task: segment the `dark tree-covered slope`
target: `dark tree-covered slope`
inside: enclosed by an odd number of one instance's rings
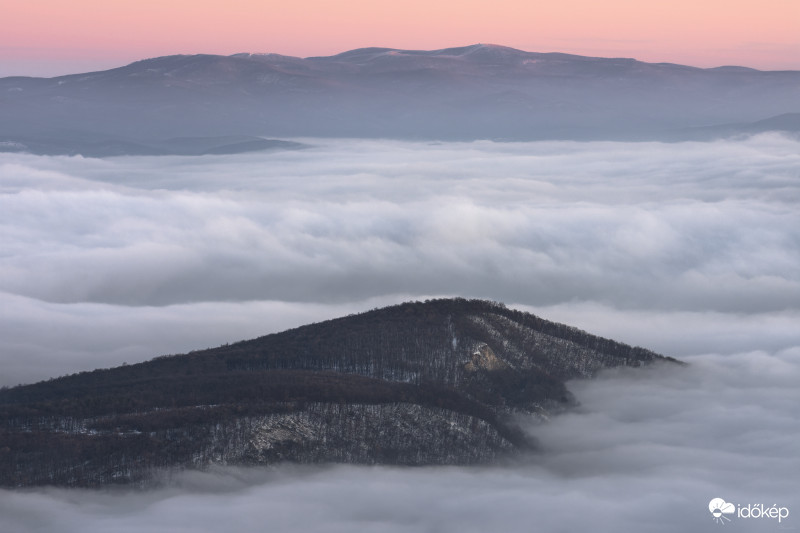
[[[414,465],[483,463],[534,445],[511,421],[514,411],[543,415],[572,403],[565,380],[591,376],[602,368],[639,365],[670,359],[486,301],[450,299],[408,303],[306,326],[252,340],[183,355],[163,356],[141,364],[91,371],[0,391],[0,486],[22,486],[46,484],[88,486],[117,482],[147,482],[158,468],[203,467],[210,464],[266,464],[279,461],[384,463]]]

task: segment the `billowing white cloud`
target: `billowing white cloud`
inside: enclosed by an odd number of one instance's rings
[[[415,293],[425,284],[442,292],[460,292],[474,288],[511,293],[559,285],[537,297],[552,302],[568,298],[613,300],[629,305],[710,308],[781,306],[797,295],[798,282],[790,273],[797,260],[797,211],[785,195],[772,196],[777,183],[791,194],[798,157],[780,152],[788,141],[776,137],[771,153],[754,155],[743,180],[742,157],[731,146],[754,150],[748,143],[686,144],[536,143],[507,146],[483,143],[437,146],[356,142],[335,146],[340,154],[324,148],[275,156],[219,158],[201,166],[192,160],[160,158],[101,161],[58,158],[26,158],[32,165],[65,167],[65,189],[53,187],[54,173],[16,163],[3,167],[10,183],[2,199],[8,254],[3,262],[5,290],[50,301],[71,302],[88,301],[135,305],[179,303],[188,301],[280,298],[289,300],[352,299],[354,289],[362,297],[403,289]],[[652,284],[669,284],[671,290],[659,292]],[[18,183],[29,169],[24,186]]]
[[[773,134],[743,140],[708,143],[413,143],[382,141],[306,140],[316,147],[297,152],[192,158],[180,157],[91,159],[0,154],[0,386],[220,344],[405,300],[452,295],[489,298],[606,336],[687,359],[690,367],[606,374],[599,380],[569,384],[584,407],[530,429],[542,443],[543,453],[503,467],[410,469],[347,467],[220,471],[179,475],[173,487],[144,493],[50,490],[0,493],[0,530],[19,531],[502,531],[581,531],[598,526],[617,531],[702,531],[713,527],[708,501],[778,504],[800,509],[797,414],[800,348],[800,142]],[[772,531],[764,522],[739,520],[737,531]]]
[[[262,328],[226,327],[219,316],[247,316],[255,306],[285,305],[298,316],[328,318],[330,312],[307,313],[313,307],[354,310],[426,295],[484,297],[541,310],[573,308],[579,314],[602,308],[642,323],[642,315],[659,320],[668,332],[670,319],[687,317],[714,317],[718,323],[763,324],[771,331],[797,316],[800,296],[799,142],[775,134],[742,140],[710,143],[415,143],[388,141],[306,140],[316,147],[300,151],[232,156],[93,159],[0,154],[0,295],[4,324],[18,324],[4,341],[4,359],[41,364],[48,358],[74,361],[73,370],[117,364],[122,356],[134,359],[230,341],[232,336],[273,332],[289,324],[266,312],[256,312]],[[74,313],[77,332],[86,309],[103,309],[101,315],[118,317],[103,331],[106,338],[120,338],[118,346],[84,350],[56,325]],[[652,339],[641,335],[619,339],[682,354],[714,350],[715,339],[695,333],[693,345],[682,335],[667,343],[657,331]],[[186,338],[142,333],[143,325],[167,316],[186,324]],[[3,385],[46,376],[46,364],[39,374],[9,364]],[[207,325],[201,335],[188,326],[190,320]]]

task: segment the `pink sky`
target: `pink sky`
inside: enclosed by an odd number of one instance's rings
[[[561,0],[544,3],[533,0],[394,0],[283,0],[279,1],[229,0],[222,2],[206,0],[0,0],[0,75],[57,75],[119,66],[143,58],[182,53],[273,52],[296,56],[329,55],[358,47],[381,46],[400,48],[431,49],[480,43],[495,43],[535,52],[557,51],[587,55],[634,58],[655,62],[666,61],[704,67],[736,64],[764,69],[800,69],[800,0]]]

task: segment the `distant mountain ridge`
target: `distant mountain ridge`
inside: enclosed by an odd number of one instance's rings
[[[0,391],[0,486],[58,485],[89,486],[111,483],[148,482],[156,470],[167,468],[204,468],[211,464],[268,464],[281,461],[374,463],[415,465],[487,463],[536,445],[515,425],[513,413],[527,413],[545,417],[574,403],[564,383],[573,378],[590,377],[603,368],[677,361],[486,301],[452,299],[408,303],[306,326],[252,340],[177,356],[165,356],[143,363],[78,374]]]
[[[182,137],[169,139],[133,140],[121,138],[106,138],[76,132],[71,134],[52,134],[48,136],[36,138],[18,137],[13,141],[0,141],[0,152],[14,152],[33,153],[43,155],[81,155],[85,157],[142,156],[156,156],[171,155],[192,156],[240,154],[254,152],[292,150],[302,149],[308,146],[302,143],[249,136],[197,137]]]
[[[303,137],[373,137],[411,139],[465,140],[480,139],[513,140],[569,139],[576,140],[679,140],[698,135],[698,128],[769,121],[772,117],[800,112],[800,71],[761,71],[740,67],[704,69],[665,63],[646,63],[627,58],[596,58],[557,53],[533,53],[495,45],[474,45],[430,51],[383,48],[362,48],[327,57],[300,58],[273,54],[256,54],[169,56],[144,60],[111,70],[48,78],[9,77],[0,79],[0,142],[13,143],[19,138],[68,138],[74,131],[100,140],[117,139],[136,141],[181,137],[258,136],[272,138]]]

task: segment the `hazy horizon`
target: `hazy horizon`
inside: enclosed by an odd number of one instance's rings
[[[399,4],[354,0],[343,6],[320,0],[278,4],[249,0],[232,0],[224,4],[180,0],[141,7],[141,3],[124,0],[101,6],[91,0],[72,1],[42,0],[35,3],[16,2],[6,6],[0,24],[0,76],[17,75],[50,76],[104,69],[145,58],[176,54],[266,52],[302,57],[330,55],[369,45],[403,49],[436,49],[480,43],[495,43],[529,51],[559,52],[602,57],[630,57],[649,62],[670,62],[706,68],[727,65],[745,66],[766,70],[800,69],[800,8],[795,1],[767,0],[758,3],[709,0],[701,3],[679,0],[661,6],[617,0],[600,3],[586,0],[547,4],[508,0],[490,3],[470,1],[435,3],[413,0]]]
[[[629,54],[616,54],[593,49],[581,50],[551,48],[541,49],[531,49],[515,47],[502,42],[466,42],[462,43],[452,43],[433,48],[407,48],[378,44],[368,44],[345,49],[325,50],[318,53],[311,53],[298,55],[271,50],[258,50],[219,51],[204,49],[190,49],[179,51],[156,52],[144,56],[126,55],[113,58],[94,60],[78,58],[63,62],[59,61],[47,61],[41,62],[19,59],[9,58],[0,63],[0,78],[9,77],[32,77],[49,78],[103,71],[126,66],[136,62],[176,55],[213,55],[228,56],[240,54],[265,55],[275,54],[304,59],[319,57],[329,57],[359,49],[380,48],[399,50],[436,50],[463,47],[479,44],[493,45],[511,48],[526,52],[541,53],[559,53],[587,57],[610,59],[632,59],[646,63],[659,64],[675,64],[704,69],[712,69],[724,67],[737,67],[765,71],[800,71],[800,62],[781,64],[760,63],[749,61],[745,58],[739,61],[734,58],[727,62],[694,62],[668,56],[651,57],[636,54],[636,49],[629,50]]]

